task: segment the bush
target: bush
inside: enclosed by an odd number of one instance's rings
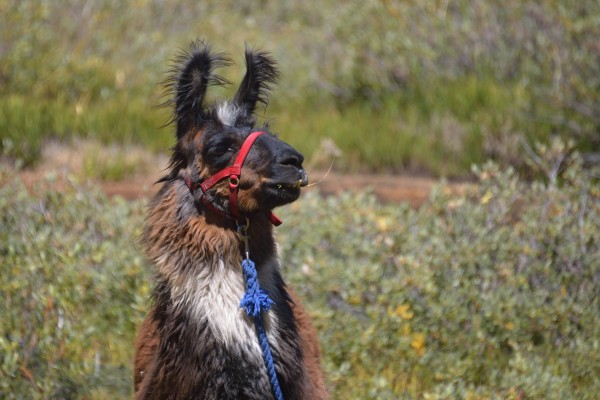
[[[132,347],[136,326],[141,322],[149,291],[148,270],[136,247],[137,236],[142,220],[143,205],[139,203],[129,204],[122,200],[109,201],[97,192],[54,177],[46,180],[32,195],[17,181],[0,188],[0,291],[3,300],[0,304],[1,325],[0,332],[0,397],[14,399],[29,398],[116,398],[131,393],[131,374]]]
[[[345,399],[595,399],[600,390],[600,334],[600,194],[596,172],[585,172],[575,155],[546,182],[524,182],[513,172],[488,164],[476,171],[480,181],[460,195],[452,195],[442,183],[418,211],[403,205],[381,205],[371,194],[352,194],[323,198],[313,191],[280,212],[286,223],[277,231],[282,248],[284,275],[305,301],[320,332],[324,364],[334,398]],[[5,301],[0,304],[0,398],[123,398],[131,395],[131,365],[134,330],[143,317],[148,300],[149,271],[135,243],[142,221],[143,203],[106,198],[92,188],[69,183],[49,179],[31,195],[18,181],[0,188],[0,290]]]
[[[492,164],[476,170],[480,181],[461,196],[450,196],[443,185],[438,187],[428,203],[416,212],[407,206],[381,206],[369,195],[350,195],[322,199],[311,193],[289,209],[281,239],[288,277],[297,283],[314,311],[326,354],[326,365],[336,398],[517,399],[592,399],[597,397],[599,386],[600,269],[600,193],[595,175],[583,172],[574,160],[555,183],[523,182],[512,170],[502,171]]]

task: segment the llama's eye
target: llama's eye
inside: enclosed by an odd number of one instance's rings
[[[204,143],[204,156],[208,162],[217,167],[225,163],[229,162],[234,155],[238,148],[237,146],[238,136],[235,134],[215,134],[207,137]]]
[[[233,153],[235,151],[234,147],[230,146],[228,147],[227,147],[225,151],[223,151],[221,155],[225,155],[227,153]]]
[[[234,146],[227,143],[222,143],[224,144],[218,144],[210,148],[208,152],[211,157],[216,158],[220,158],[226,155],[230,155],[231,153],[235,152],[235,150]]]

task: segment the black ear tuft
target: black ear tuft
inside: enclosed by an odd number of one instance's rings
[[[214,85],[225,85],[231,83],[223,77],[214,73],[215,68],[231,65],[233,61],[223,53],[215,53],[210,45],[202,40],[197,40],[191,43],[189,51],[182,50],[173,61],[173,66],[170,71],[170,75],[163,83],[165,90],[164,94],[170,98],[161,105],[173,107],[173,115],[168,123],[177,122],[177,138],[181,139],[193,126],[201,127],[208,117],[204,109],[203,104],[207,88]]]
[[[234,103],[244,108],[249,116],[253,113],[256,107],[258,101],[266,106],[268,103],[268,98],[272,85],[276,83],[278,75],[278,71],[276,61],[272,58],[268,52],[248,49],[246,46],[245,55],[245,61],[247,70],[242,82],[234,98]]]

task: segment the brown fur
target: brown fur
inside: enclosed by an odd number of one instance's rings
[[[292,308],[300,336],[305,365],[309,380],[312,384],[313,392],[306,398],[315,399],[326,399],[329,397],[323,372],[321,367],[320,358],[320,348],[317,333],[311,321],[310,317],[301,303],[295,292],[288,287],[288,292],[293,301]]]

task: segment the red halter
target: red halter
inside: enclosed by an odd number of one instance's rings
[[[245,160],[251,148],[258,136],[265,134],[265,132],[259,131],[254,131],[247,137],[239,151],[232,166],[226,167],[213,175],[202,182],[199,186],[202,191],[201,202],[210,210],[220,215],[238,220],[244,219],[239,213],[237,202],[238,189],[242,167]],[[229,178],[229,187],[230,191],[229,202],[230,214],[225,213],[217,208],[203,197],[209,189],[225,178]],[[282,221],[269,211],[268,216],[271,223],[276,226],[281,225]],[[186,178],[185,181],[192,194],[198,186]]]

